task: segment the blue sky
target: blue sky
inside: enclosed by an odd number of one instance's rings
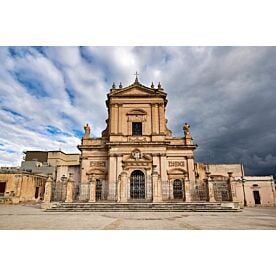
[[[194,139],[199,146],[196,155],[197,161],[220,163],[244,163],[248,174],[276,174],[276,150],[275,141],[276,129],[275,125],[276,117],[275,109],[276,95],[275,73],[276,69],[276,47],[270,47],[0,47],[0,166],[20,165],[23,150],[56,150],[61,149],[66,152],[78,152],[76,147],[80,142],[85,122],[92,125],[92,136],[99,136],[104,128],[107,115],[105,104],[106,96],[113,82],[128,85],[134,81],[134,73],[138,70],[140,82],[149,86],[152,81],[156,84],[160,81],[168,94],[167,116],[170,128],[175,136],[182,136],[182,124],[189,121]]]

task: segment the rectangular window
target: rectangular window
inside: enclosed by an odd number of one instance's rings
[[[138,136],[142,135],[142,122],[133,122],[132,125],[132,135],[134,136]]]

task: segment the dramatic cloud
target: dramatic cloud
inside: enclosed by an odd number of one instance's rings
[[[0,165],[19,165],[23,150],[56,150],[61,149],[67,152],[78,152],[76,145],[80,143],[84,123],[92,124],[92,134],[99,137],[105,126],[106,113],[105,100],[113,81],[117,84],[130,85],[134,80],[135,71],[140,72],[139,79],[144,84],[149,86],[153,80],[156,86],[159,80],[168,94],[167,114],[169,125],[175,136],[183,136],[182,124],[189,122],[194,140],[199,146],[196,152],[196,160],[200,162],[215,163],[244,163],[247,174],[276,174],[276,148],[275,144],[276,130],[276,80],[276,47],[270,47],[10,47],[0,47]]]

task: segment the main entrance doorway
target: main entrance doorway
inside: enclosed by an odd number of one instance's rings
[[[145,199],[145,177],[143,172],[139,170],[136,170],[132,172],[130,178],[130,198],[133,199]]]
[[[260,194],[259,191],[253,191],[253,193],[255,204],[261,204],[260,198]]]

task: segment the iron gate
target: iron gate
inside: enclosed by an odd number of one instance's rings
[[[143,172],[138,170],[136,170],[132,172],[130,179],[130,198],[133,199],[145,199],[145,177]]]

